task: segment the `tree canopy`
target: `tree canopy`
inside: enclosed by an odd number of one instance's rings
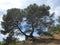
[[[53,15],[54,15],[54,13],[50,14],[50,11],[49,10],[50,10],[50,7],[43,4],[43,5],[41,5],[40,6],[36,4],[32,4],[28,6],[27,8],[23,9],[12,8],[12,9],[9,9],[7,10],[7,14],[5,14],[3,15],[3,21],[1,23],[2,24],[2,27],[4,30],[1,31],[4,34],[7,34],[7,33],[11,35],[13,38],[14,34],[19,34],[19,35],[22,35],[23,34],[27,40],[29,36],[30,38],[34,38],[34,35],[33,35],[36,31],[38,35],[45,34],[45,35],[50,35],[50,33],[49,32],[47,32],[48,31],[49,26],[52,26],[52,23],[53,23]],[[23,27],[22,24],[23,24],[22,22],[25,22],[27,24],[25,25],[25,29],[23,30]],[[48,30],[45,32],[46,29]],[[15,33],[13,32],[16,31]],[[17,31],[16,30],[17,30]]]

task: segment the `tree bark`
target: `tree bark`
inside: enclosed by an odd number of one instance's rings
[[[29,37],[31,38],[35,37],[33,35],[34,29],[33,22],[32,25],[32,33],[31,31],[30,35],[26,35],[20,28],[18,25],[18,21],[16,25],[17,27],[20,31],[25,37],[27,39],[25,39],[26,41]]]
[[[32,32],[30,34],[31,37],[33,37],[34,29],[33,22],[32,25]]]

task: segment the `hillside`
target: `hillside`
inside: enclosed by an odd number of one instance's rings
[[[15,44],[17,45],[60,45],[60,34],[58,38],[58,35],[54,35],[54,37],[49,37],[45,36],[39,37],[35,40],[31,41],[20,41]],[[11,45],[13,45],[12,43]]]

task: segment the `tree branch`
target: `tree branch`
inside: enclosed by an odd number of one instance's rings
[[[34,27],[32,22],[32,30],[30,34],[30,36],[33,36],[34,31]]]
[[[16,21],[17,23],[16,25],[17,27],[24,36],[28,37],[28,35],[27,35],[21,30],[19,26],[18,27],[18,21]]]

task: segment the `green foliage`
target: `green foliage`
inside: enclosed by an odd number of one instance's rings
[[[60,17],[58,17],[57,21],[55,21],[59,23],[55,25],[53,22],[53,24],[49,29],[49,31],[53,34],[60,34]]]
[[[60,24],[60,15],[57,20]]]
[[[60,34],[60,25],[58,25],[50,27],[50,29],[49,29],[52,34]]]
[[[53,18],[54,13],[50,14],[49,11],[50,7],[43,4],[44,5],[39,6],[35,4],[31,5],[26,8],[26,13],[27,13],[26,17],[27,19],[27,23],[32,25],[32,32],[34,32],[35,27],[37,32],[38,30],[38,34],[40,34],[44,31],[42,30],[46,30],[44,29],[50,26],[51,24],[52,26],[53,21],[52,16]],[[40,27],[39,28],[39,29],[36,28]]]
[[[17,23],[15,22],[16,21],[16,18],[17,18],[17,20],[19,20],[19,21],[21,20],[21,17],[20,16],[22,16],[20,15],[21,14],[19,9],[15,9],[15,8],[14,9],[10,9],[8,10],[6,15],[3,15],[3,22],[1,23],[2,24],[2,28],[4,28],[4,31],[2,31],[5,34],[5,33],[9,33],[11,30],[14,30],[16,28],[16,25],[15,24]],[[18,17],[18,18],[17,17]]]
[[[12,8],[12,9],[9,9],[7,10],[7,14],[3,15],[3,21],[1,22],[2,27],[4,30],[1,31],[2,34],[10,34],[8,35],[9,38],[6,39],[6,42],[9,42],[10,43],[11,40],[11,41],[14,35],[15,34],[17,33],[20,34],[20,35],[23,34],[28,39],[28,37],[33,38],[34,36],[33,34],[34,34],[34,32],[37,32],[38,35],[42,34],[43,33],[43,34],[49,34],[49,33],[46,33],[43,30],[45,30],[47,28],[47,30],[50,25],[52,25],[53,22],[53,19],[52,18],[54,14],[51,14],[49,13],[50,7],[43,4],[43,5],[39,6],[37,4],[30,5],[26,8],[25,9],[17,9],[17,8]],[[22,30],[22,26],[21,25],[22,25],[22,22],[26,22],[28,26],[26,26],[26,28],[25,28],[26,30],[24,31]],[[18,30],[17,31],[20,31],[20,33],[18,33],[18,32],[14,33],[14,31]],[[26,18],[26,20],[23,20],[23,18]],[[27,32],[29,32],[27,33]],[[28,34],[29,33],[29,35]],[[11,38],[11,39],[10,39]],[[10,40],[9,39],[10,39]]]
[[[5,35],[8,34],[9,34],[5,41],[6,41],[6,45],[7,45],[11,42],[14,40],[12,39],[15,39],[16,42],[16,39],[12,37],[14,36],[14,32],[16,28],[17,30],[16,23],[17,25],[16,20],[21,21],[23,15],[21,15],[20,11],[21,13],[20,9],[12,8],[14,9],[9,9],[7,10],[7,14],[3,15],[3,21],[1,23],[3,30],[1,30],[1,33]]]

